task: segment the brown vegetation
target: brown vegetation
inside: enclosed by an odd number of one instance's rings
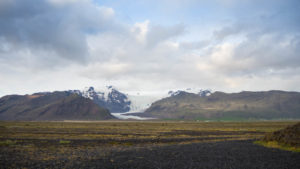
[[[262,141],[267,142],[275,141],[279,143],[280,144],[288,146],[299,147],[300,149],[300,122],[292,126],[288,126],[287,128],[281,130],[275,131],[276,132],[266,134],[266,135],[262,140]]]
[[[282,167],[289,168],[295,164],[289,162],[299,158],[299,156],[284,153],[284,163],[276,163],[278,158],[282,158],[282,152],[275,153],[262,147],[251,144],[251,140],[261,138],[267,133],[275,131],[284,128],[289,125],[294,124],[294,122],[247,122],[243,123],[237,122],[211,122],[207,123],[203,122],[160,122],[156,121],[140,122],[103,121],[99,122],[0,122],[0,165],[4,168],[182,168],[186,167],[191,168],[226,168],[230,167],[243,168],[253,168],[252,165],[262,168],[260,165],[278,168]],[[246,163],[240,163],[241,159],[248,159],[248,161],[256,161],[256,164]],[[269,158],[263,159],[263,153],[267,153]],[[259,152],[262,156],[257,156],[255,152]],[[271,162],[275,164],[269,164]]]

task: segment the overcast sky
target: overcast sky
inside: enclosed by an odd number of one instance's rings
[[[300,0],[294,0],[156,0],[63,0],[0,0],[0,96],[11,94],[23,94],[41,91],[48,91],[74,89],[82,89],[87,86],[101,87],[108,85],[113,85],[125,92],[151,92],[155,93],[184,88],[202,88],[228,92],[271,90],[275,89],[279,90],[300,91]]]

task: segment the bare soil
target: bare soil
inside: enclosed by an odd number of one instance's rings
[[[80,148],[79,150],[67,151],[63,153],[59,151],[53,152],[43,149],[32,151],[30,158],[27,153],[6,147],[0,149],[0,168],[86,168],[133,168],[154,169],[152,168],[180,169],[205,168],[210,169],[214,168],[223,169],[279,169],[300,169],[300,153],[289,152],[277,149],[271,149],[253,144],[253,140],[244,140],[242,141],[228,141],[201,143],[197,143],[178,145],[161,146],[125,149],[112,148],[103,152],[103,149]],[[46,153],[56,158],[40,159],[39,157]],[[68,158],[72,156],[75,158]]]

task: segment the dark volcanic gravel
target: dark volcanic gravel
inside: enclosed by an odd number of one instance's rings
[[[81,151],[76,152],[79,158],[71,160],[60,154],[57,154],[57,159],[44,161],[34,160],[24,160],[27,158],[16,152],[0,150],[0,168],[122,168],[126,169],[130,168],[153,169],[157,168],[170,169],[191,169],[195,168],[220,169],[300,169],[300,153],[291,152],[275,149],[266,148],[252,143],[253,141],[248,140],[246,141],[229,141],[210,143],[197,143],[182,145],[160,146],[145,148],[132,148],[132,150],[122,151],[113,151],[103,157],[103,153],[96,149],[84,149]]]

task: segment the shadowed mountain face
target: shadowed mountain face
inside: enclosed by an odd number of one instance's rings
[[[10,95],[0,98],[0,120],[103,120],[110,119],[114,118],[107,109],[100,107],[91,100],[70,92],[56,92],[50,93],[38,93],[31,95]]]
[[[105,107],[106,108],[111,112],[113,113],[118,112],[126,112],[130,110],[131,101],[127,98],[126,94],[120,92],[111,86],[107,86],[104,90],[95,90],[94,87],[90,87],[83,90],[82,91],[78,90],[70,90],[67,92],[74,93],[75,93],[86,98],[88,98],[101,107]]]
[[[272,91],[268,91],[266,92],[244,92],[228,94],[221,92],[216,92],[208,96],[200,96],[192,93],[182,92],[176,95],[158,101],[152,104],[145,112],[146,114],[157,118],[170,119],[218,119],[222,120],[231,119],[268,119],[291,118],[300,118],[300,93],[296,92]]]

